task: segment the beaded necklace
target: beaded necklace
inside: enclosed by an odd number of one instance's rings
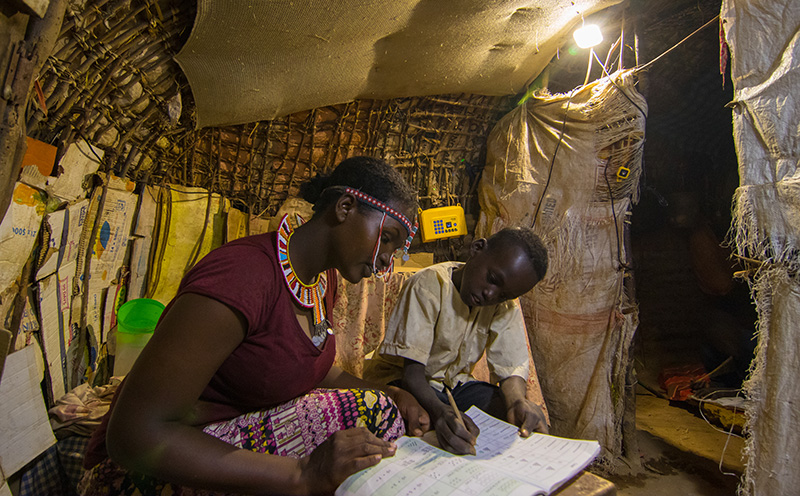
[[[282,218],[277,234],[277,248],[279,260],[287,287],[294,298],[302,307],[313,309],[313,317],[314,327],[312,331],[311,341],[318,348],[324,343],[327,335],[333,335],[333,330],[325,315],[324,298],[327,287],[327,276],[325,272],[319,274],[313,283],[306,285],[299,279],[292,266],[288,250],[288,244],[293,234],[293,230],[288,221],[288,214]]]

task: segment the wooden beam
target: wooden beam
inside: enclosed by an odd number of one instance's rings
[[[51,0],[9,0],[11,6],[29,15],[33,15],[39,18],[43,18],[46,14]]]

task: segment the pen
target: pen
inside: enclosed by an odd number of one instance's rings
[[[452,395],[450,388],[446,385],[444,385],[444,388],[449,401],[450,405],[453,409],[455,413],[457,421],[463,426],[466,427],[462,417],[459,409]]]
[[[450,405],[454,410],[457,422],[463,427],[467,429],[463,419],[460,411],[452,395],[450,388],[445,384],[444,389],[448,398]],[[475,449],[474,444],[470,447],[471,451],[470,454],[475,455],[476,453]]]

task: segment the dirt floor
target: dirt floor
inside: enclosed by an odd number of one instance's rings
[[[658,397],[642,389],[637,397],[637,423],[638,441],[643,470],[637,475],[606,477],[616,484],[618,496],[735,496],[744,466],[741,455],[744,445],[743,439],[734,435],[729,435],[719,427],[712,426],[692,409],[671,405],[668,400]]]

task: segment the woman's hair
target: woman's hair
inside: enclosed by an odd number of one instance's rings
[[[548,255],[547,250],[540,238],[534,233],[532,228],[526,227],[508,227],[499,231],[487,239],[487,244],[489,248],[505,242],[513,243],[522,248],[526,253],[531,264],[540,280],[544,279],[548,266]]]
[[[300,191],[302,198],[313,204],[314,216],[323,212],[341,196],[344,187],[351,187],[369,195],[384,203],[394,202],[409,209],[412,213],[416,212],[417,204],[416,193],[405,181],[400,172],[383,160],[364,156],[357,156],[346,159],[339,163],[330,174],[318,174],[302,185]]]

